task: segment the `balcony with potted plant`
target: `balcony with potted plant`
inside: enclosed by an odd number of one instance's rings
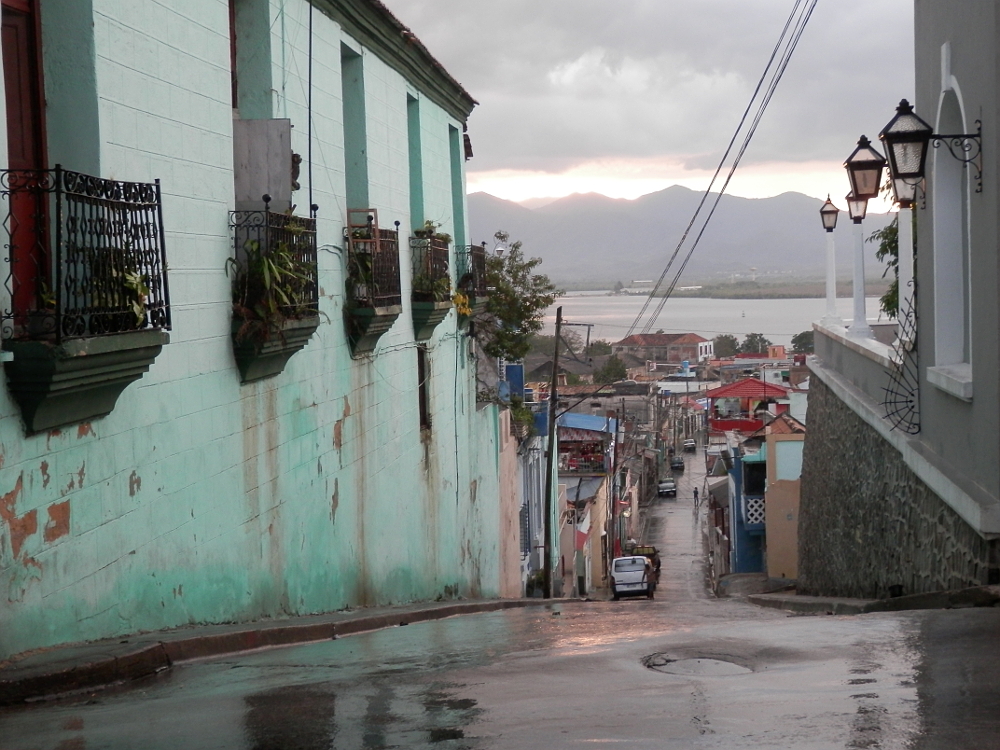
[[[488,298],[486,244],[472,245],[461,248],[457,251],[458,291],[456,297],[461,294],[463,299],[457,300],[460,316],[469,318],[485,309]]]
[[[263,195],[265,209],[230,212],[230,226],[234,242],[234,256],[228,260],[227,271],[232,280],[233,307],[232,334],[234,352],[242,383],[248,383],[281,373],[292,356],[306,346],[319,324],[317,269],[316,206],[311,206],[310,217],[300,217],[288,212],[270,211],[270,196]]]
[[[427,222],[423,228],[414,232],[415,236],[410,238],[412,270],[412,313],[415,339],[426,340],[430,338],[436,326],[442,321],[453,306],[449,262],[449,252],[450,236],[436,231],[438,227],[431,222]]]
[[[59,165],[50,170],[5,170],[0,173],[0,194],[7,200],[4,227],[8,234],[8,270],[0,326],[8,387],[19,406],[28,434],[103,417],[113,410],[120,394],[131,383],[143,376],[169,339],[170,311],[163,237],[163,217],[159,183],[134,183],[103,179],[62,169]]]
[[[402,311],[398,238],[398,221],[395,230],[379,228],[377,211],[373,209],[348,209],[348,226],[344,230],[348,249],[346,289],[345,324],[353,356],[373,352],[380,337],[389,330]]]

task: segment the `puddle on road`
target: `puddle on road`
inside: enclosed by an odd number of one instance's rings
[[[643,663],[647,668],[664,673],[680,675],[701,676],[732,676],[752,673],[752,669],[730,662],[712,658],[695,658],[673,659],[663,654],[654,654],[643,659]]]

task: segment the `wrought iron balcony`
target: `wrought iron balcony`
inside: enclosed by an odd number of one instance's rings
[[[485,243],[481,245],[473,245],[460,248],[457,257],[458,289],[472,299],[480,301],[485,300],[488,295],[488,291],[486,275],[486,248]]]
[[[234,254],[229,263],[232,278],[233,308],[232,334],[235,358],[243,383],[251,382],[280,373],[293,355],[306,346],[319,324],[319,310],[316,223],[316,205],[311,206],[309,218],[269,210],[270,196],[264,195],[265,210],[242,210],[230,212],[230,224],[234,245]]]
[[[379,339],[393,324],[401,312],[401,292],[398,235],[398,221],[395,230],[380,229],[378,222],[377,210],[370,209],[348,209],[348,223],[344,230],[348,251],[347,264],[345,322],[352,352],[355,356],[373,352]]]
[[[296,319],[318,315],[318,280],[315,206],[308,218],[268,210],[230,211],[230,226],[234,242],[233,277],[233,294],[234,310],[245,318],[258,318],[265,326],[286,318]]]
[[[433,302],[447,301],[451,295],[451,285],[449,271],[449,247],[447,241],[432,236],[410,238],[412,270],[412,294],[414,300]]]
[[[0,315],[0,333],[4,341],[42,340],[59,344],[66,340],[145,330],[169,330],[170,312],[163,238],[163,220],[159,180],[153,183],[120,182],[86,175],[56,167],[51,170],[5,170],[0,173],[0,194],[6,199],[7,261],[6,297]]]
[[[350,224],[346,230],[349,249],[348,268],[348,293],[351,305],[355,307],[382,308],[401,305],[401,294],[398,231],[380,228],[377,221],[377,213],[373,210],[351,210],[349,214],[368,213],[368,220],[362,225]]]

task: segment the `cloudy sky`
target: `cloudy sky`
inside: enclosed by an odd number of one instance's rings
[[[468,163],[469,192],[482,190],[512,201],[590,191],[628,199],[676,184],[705,190],[796,0],[383,0],[479,102],[468,123],[476,157]],[[729,191],[745,197],[765,197],[792,190],[818,197],[841,197],[849,190],[842,164],[863,132],[874,140],[902,97],[913,99],[913,0],[820,0]]]

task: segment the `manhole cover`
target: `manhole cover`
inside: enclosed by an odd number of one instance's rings
[[[711,658],[696,658],[674,659],[662,654],[655,654],[644,659],[644,663],[648,668],[665,673],[681,675],[706,676],[729,676],[746,674],[753,672],[749,668],[723,660]]]

